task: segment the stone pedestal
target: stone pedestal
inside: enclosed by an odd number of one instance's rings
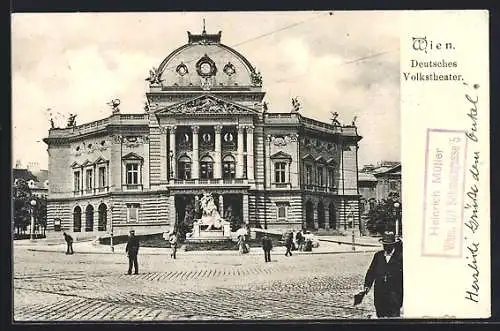
[[[202,224],[198,221],[193,224],[193,231],[191,235],[186,238],[186,241],[191,242],[207,242],[220,241],[231,240],[231,236],[230,223],[228,222],[222,222],[222,227],[219,229],[212,229],[208,230],[208,225]]]

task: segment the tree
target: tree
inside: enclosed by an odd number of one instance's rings
[[[373,234],[382,234],[386,231],[391,231],[395,232],[396,219],[399,219],[399,233],[401,233],[402,226],[401,219],[401,203],[398,192],[390,192],[387,199],[385,199],[377,203],[368,213],[367,229]],[[399,203],[399,207],[395,207],[395,203]]]
[[[31,208],[30,203],[31,195],[31,191],[26,181],[22,179],[18,179],[16,183],[13,188],[13,211],[14,217],[13,221],[17,234],[20,234],[21,231],[25,232],[30,221],[30,216]]]
[[[39,228],[43,229],[43,235],[45,235],[45,232],[47,224],[47,200],[45,196],[41,197],[37,197],[35,198],[36,202],[35,209],[35,217],[36,227]]]

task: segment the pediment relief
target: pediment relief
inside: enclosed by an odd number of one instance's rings
[[[271,159],[287,159],[291,160],[292,159],[291,155],[288,154],[284,152],[280,151],[270,156]]]
[[[122,160],[134,160],[143,161],[144,159],[140,156],[135,153],[131,152],[122,157]]]
[[[100,157],[93,163],[97,164],[101,164],[106,163],[109,161],[103,158],[104,157]]]
[[[222,100],[212,96],[202,96],[194,99],[167,107],[157,112],[157,115],[164,114],[258,114],[256,110],[240,105]]]

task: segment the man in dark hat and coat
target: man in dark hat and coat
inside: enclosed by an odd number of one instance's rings
[[[135,271],[134,274],[138,274],[138,262],[137,258],[139,247],[139,241],[137,237],[135,235],[135,231],[131,229],[128,241],[126,247],[126,252],[128,256],[129,260],[129,265],[128,272],[129,276],[132,272],[132,268],[133,266]]]
[[[265,257],[265,262],[271,262],[271,259],[270,252],[273,246],[272,241],[267,235],[268,234],[265,234],[262,240],[262,246],[264,251]]]
[[[399,239],[396,239],[393,232],[386,232],[380,240],[383,246],[383,250],[379,251],[375,254],[366,274],[364,285],[364,294],[367,294],[374,282],[374,303],[376,310],[377,317],[399,317],[403,299],[403,271],[402,250],[398,249]]]

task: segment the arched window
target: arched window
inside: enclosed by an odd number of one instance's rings
[[[106,231],[107,217],[107,206],[103,203],[99,205],[98,212],[98,231]]]
[[[191,179],[191,160],[189,157],[184,155],[185,156],[180,157],[178,161],[178,178],[181,179]]]
[[[200,178],[203,179],[209,179],[213,178],[213,160],[210,156],[206,155],[207,156],[202,157],[200,161]]]
[[[223,158],[222,162],[223,170],[223,179],[234,179],[235,177],[235,158],[231,155],[227,155]]]
[[[73,216],[73,232],[81,232],[81,215],[82,211],[80,207],[78,206],[77,205],[74,209]]]
[[[94,218],[93,220],[94,208],[90,205],[89,204],[86,208],[85,215],[85,231],[88,232],[92,232],[93,230],[93,226]]]

